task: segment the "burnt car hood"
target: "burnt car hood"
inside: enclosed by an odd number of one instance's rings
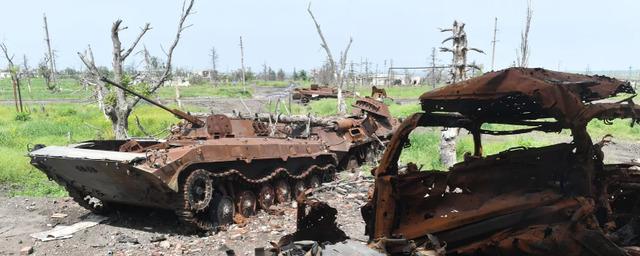
[[[559,120],[570,120],[576,117],[589,102],[608,98],[620,93],[636,93],[629,83],[603,76],[592,76],[552,71],[539,68],[511,68],[499,71],[490,72],[478,77],[430,91],[422,94],[420,98],[423,109],[428,112],[458,112],[468,117],[488,121],[510,119],[522,119],[555,118]]]

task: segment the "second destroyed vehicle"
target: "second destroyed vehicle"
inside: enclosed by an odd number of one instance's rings
[[[640,243],[640,212],[638,205],[640,198],[640,166],[629,159],[627,163],[605,164],[603,150],[606,140],[594,144],[586,126],[592,120],[603,120],[607,123],[614,119],[631,118],[632,124],[640,121],[640,107],[635,105],[632,98],[611,98],[622,93],[636,94],[629,83],[606,77],[571,74],[538,69],[512,68],[488,74],[425,93],[420,97],[423,111],[408,118],[400,125],[390,142],[379,165],[375,170],[375,189],[371,199],[361,210],[372,245],[391,254],[430,250],[449,255],[630,255]],[[464,128],[473,135],[474,151],[447,171],[419,171],[410,163],[405,171],[399,168],[398,161],[403,149],[410,146],[409,133],[421,126],[432,127]],[[570,131],[573,140],[536,148],[513,148],[494,155],[483,155],[482,135],[507,135],[534,132],[556,132]],[[553,136],[555,141],[568,133]]]
[[[292,98],[299,101],[304,104],[308,103],[312,100],[318,100],[324,98],[337,98],[337,94],[338,92],[337,88],[333,88],[328,86],[320,86],[317,84],[311,84],[310,88],[295,88],[292,92]],[[349,97],[353,95],[351,91],[342,90],[343,97]]]
[[[287,202],[307,188],[319,186],[321,182],[333,178],[337,163],[336,155],[328,150],[322,141],[318,140],[269,136],[270,132],[266,124],[257,120],[234,119],[223,115],[212,115],[197,117],[178,110],[171,110],[164,106],[103,78],[107,82],[168,111],[185,121],[172,129],[171,135],[166,140],[100,140],[88,141],[67,147],[37,145],[29,154],[32,164],[43,172],[52,180],[63,186],[80,205],[97,212],[106,210],[111,206],[122,204],[174,210],[182,220],[201,229],[208,230],[232,222],[236,214],[249,217],[259,208],[267,209],[273,204]]]

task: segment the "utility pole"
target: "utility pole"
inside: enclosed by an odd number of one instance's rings
[[[241,67],[242,75],[241,80],[243,88],[243,91],[247,92],[246,91],[245,78],[246,80],[245,74],[244,57],[244,52],[243,45],[242,36],[240,36],[240,42],[241,60]]]
[[[213,47],[212,46],[210,55],[211,57],[212,68],[210,76],[211,82],[214,83],[216,82],[217,78],[216,64],[218,57],[215,47]]]
[[[436,48],[434,47],[432,48],[431,59],[431,76],[432,88],[435,89],[437,81],[436,74]]]
[[[55,57],[53,51],[51,47],[51,43],[48,28],[48,24],[46,14],[43,14],[44,25],[45,35],[45,40],[47,45],[48,51],[49,60],[49,64],[51,71],[51,80],[55,87],[57,85],[56,80],[56,70]]]
[[[497,39],[496,41],[497,27],[497,21],[498,21],[497,17],[495,17],[494,24],[493,36],[492,45],[492,57],[491,68],[492,72],[494,70],[495,58],[495,53],[496,45]]]

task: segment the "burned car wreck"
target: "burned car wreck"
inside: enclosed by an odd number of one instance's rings
[[[589,76],[550,71],[542,69],[511,68],[505,70],[487,73],[482,76],[424,93],[420,98],[423,111],[408,118],[399,126],[384,154],[379,166],[372,171],[375,177],[375,189],[369,202],[361,208],[371,246],[390,254],[402,254],[425,250],[435,250],[447,255],[636,255],[631,247],[638,245],[640,231],[638,206],[640,183],[640,167],[634,163],[603,164],[602,143],[594,143],[587,130],[587,123],[596,119],[608,122],[614,119],[629,118],[636,124],[640,115],[640,107],[634,105],[631,97],[617,101],[611,98],[622,93],[636,93],[628,83],[602,76]],[[473,135],[474,151],[447,171],[399,171],[398,161],[403,148],[410,147],[409,134],[418,127],[464,128]],[[533,132],[560,132],[564,130],[570,131],[573,141],[536,148],[515,148],[487,156],[483,155],[482,134],[505,135]],[[512,130],[483,130],[483,124],[505,124],[519,127]]]

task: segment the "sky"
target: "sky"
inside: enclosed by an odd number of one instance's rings
[[[335,56],[345,48],[350,36],[353,40],[348,60],[357,63],[369,60],[372,69],[385,70],[385,63],[392,59],[394,66],[429,66],[432,47],[441,47],[441,41],[449,35],[439,32],[438,28],[450,27],[454,20],[465,22],[470,46],[484,50],[486,54],[469,53],[469,59],[490,68],[494,18],[498,17],[498,26],[495,70],[509,67],[515,59],[526,12],[526,0],[468,0],[446,1],[414,0],[400,1],[360,0],[312,0],[311,7]],[[295,69],[310,69],[321,65],[325,60],[325,55],[311,19],[306,11],[309,1],[293,0],[250,0],[212,1],[196,0],[194,8],[196,13],[187,20],[192,26],[185,30],[174,56],[174,66],[194,70],[205,69],[211,67],[210,50],[214,46],[218,53],[218,69],[223,72],[240,68],[239,36],[243,37],[245,52],[245,65],[256,71],[261,70],[263,64],[289,72]],[[123,46],[128,47],[147,21],[153,28],[142,40],[153,55],[163,57],[163,47],[167,48],[175,34],[182,1],[166,0],[107,1],[87,0],[22,0],[5,3],[0,18],[0,38],[20,62],[24,53],[33,67],[43,58],[46,49],[42,17],[46,12],[53,47],[56,52],[58,70],[66,67],[81,68],[82,64],[76,53],[91,45],[98,65],[110,66],[111,50],[110,28],[115,19],[123,19],[123,25],[130,28],[120,33]],[[624,70],[639,67],[640,23],[635,20],[640,10],[640,1],[634,0],[532,0],[533,16],[530,34],[530,66],[573,71],[596,70]],[[437,53],[440,63],[450,63],[452,57],[447,53]],[[128,60],[127,65],[140,65],[140,54]],[[0,65],[7,63],[2,59]]]

